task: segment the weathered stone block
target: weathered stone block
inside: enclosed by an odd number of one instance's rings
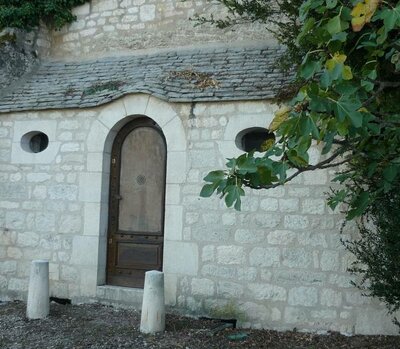
[[[237,229],[235,233],[235,241],[239,243],[250,244],[259,243],[263,241],[264,239],[264,235],[265,235],[264,231],[247,229]]]
[[[311,317],[316,319],[329,320],[333,320],[337,318],[337,311],[332,309],[323,309],[319,310],[315,310],[311,311]]]
[[[294,242],[296,238],[296,233],[293,232],[288,230],[278,230],[270,232],[267,236],[267,240],[269,244],[289,245],[290,244],[294,243]]]
[[[9,290],[14,291],[26,292],[28,288],[28,281],[27,279],[11,278],[9,281],[8,286]]]
[[[142,5],[140,8],[140,20],[144,22],[151,21],[155,19],[156,13],[156,9],[155,5]]]
[[[302,212],[306,214],[320,214],[320,215],[324,214],[325,210],[326,204],[324,199],[306,199],[303,201],[302,208]]]
[[[268,211],[273,211],[273,212],[278,210],[278,200],[273,198],[267,198],[269,199],[265,199],[261,200],[260,204],[260,208],[263,210]]]
[[[215,257],[215,246],[211,245],[207,245],[203,247],[202,252],[202,260],[203,262],[207,262],[214,261]]]
[[[285,248],[282,253],[282,257],[283,257],[282,261],[283,265],[284,265],[291,268],[311,268],[313,264],[313,260],[311,252],[301,248]]]
[[[62,215],[61,218],[59,227],[59,231],[60,233],[71,234],[78,234],[82,232],[83,230],[81,217],[77,215]]]
[[[26,217],[26,213],[25,212],[17,211],[10,211],[6,212],[6,217],[5,221],[6,225],[6,228],[11,229],[20,229],[24,228],[25,221]]]
[[[18,246],[30,247],[34,247],[38,245],[39,243],[40,238],[38,234],[34,232],[26,232],[22,233],[18,233],[18,235],[17,242]]]
[[[256,247],[250,252],[249,257],[249,261],[251,266],[264,267],[268,267],[275,266],[279,265],[280,261],[280,255],[281,253],[279,248],[266,248]]]
[[[56,185],[50,186],[48,188],[48,194],[50,199],[53,200],[66,200],[70,201],[75,200],[77,199],[78,189],[79,188],[75,185],[71,185],[60,184]]]
[[[17,262],[15,261],[0,261],[0,273],[3,274],[12,274],[16,272],[17,268]]]
[[[315,306],[318,302],[318,289],[311,287],[297,287],[290,290],[289,291],[288,300],[288,304],[291,305],[312,306]]]
[[[306,323],[309,319],[309,314],[307,310],[303,308],[300,308],[287,306],[286,308],[285,306],[284,317],[284,321],[289,324],[302,323]]]
[[[257,277],[257,268],[251,267],[245,267],[243,268],[238,268],[237,271],[237,279],[241,281],[255,281]]]
[[[47,212],[40,212],[35,215],[35,226],[36,230],[41,231],[55,231],[56,218],[55,214]]]
[[[242,296],[244,292],[244,288],[243,285],[236,283],[225,281],[219,281],[217,284],[217,295],[222,297],[233,298],[238,298]]]
[[[336,291],[331,289],[323,289],[321,292],[321,305],[330,307],[331,306],[336,307],[340,307],[342,303],[342,294],[340,291]]]
[[[245,252],[243,247],[235,246],[221,246],[217,247],[217,259],[218,263],[223,264],[243,264],[245,261],[246,255],[245,257]]]
[[[172,241],[166,241],[164,244],[164,272],[169,273],[189,275],[197,275],[198,271],[199,255],[198,248],[197,244],[193,243],[186,242]]]
[[[192,295],[208,296],[212,296],[214,293],[214,282],[208,279],[204,279],[193,278],[191,284]]]
[[[297,215],[286,215],[284,218],[284,227],[288,229],[292,229],[296,230],[305,229],[309,226],[309,220],[307,216]]]
[[[335,251],[328,251],[326,250],[322,252],[320,260],[320,264],[321,270],[326,271],[337,271],[339,268],[339,252]]]
[[[201,274],[205,276],[211,276],[217,278],[231,279],[235,279],[236,277],[236,270],[234,267],[220,266],[216,266],[212,264],[207,264],[203,266],[201,270]]]
[[[286,199],[282,198],[283,199],[279,199],[279,210],[282,212],[297,212],[299,209],[299,199],[294,198],[290,199]]]
[[[268,284],[249,284],[248,287],[251,293],[252,297],[253,297],[258,300],[284,301],[286,301],[287,297],[287,293],[285,289],[282,287],[276,285]]]

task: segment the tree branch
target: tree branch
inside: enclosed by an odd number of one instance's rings
[[[343,164],[348,162],[351,159],[345,159],[338,162],[332,163],[338,156],[342,155],[346,150],[342,149],[323,161],[322,161],[315,165],[310,165],[306,167],[302,168],[298,168],[296,172],[287,178],[285,181],[269,185],[265,185],[255,186],[250,183],[250,181],[243,181],[244,185],[252,189],[272,189],[285,184],[289,182],[299,175],[304,172],[335,167]]]

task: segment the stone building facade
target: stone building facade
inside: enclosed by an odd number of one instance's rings
[[[282,50],[272,45],[257,26],[239,28],[237,32],[219,32],[211,28],[192,28],[187,19],[196,12],[212,10],[206,1],[96,0],[75,10],[79,21],[59,32],[49,33],[50,51],[34,72],[9,88],[0,90],[0,296],[3,300],[26,299],[29,266],[32,259],[48,259],[50,263],[50,291],[52,296],[71,299],[75,302],[93,302],[140,307],[142,289],[123,287],[107,284],[106,272],[110,202],[110,169],[113,163],[112,148],[117,135],[127,125],[144,116],[155,123],[166,140],[166,165],[162,269],[165,273],[166,301],[170,309],[184,314],[236,318],[243,327],[316,331],[338,331],[349,334],[397,333],[381,303],[365,297],[351,285],[352,277],[347,271],[352,259],[342,246],[340,238],[351,238],[351,226],[340,236],[343,216],[326,208],[324,197],[333,174],[328,169],[302,175],[289,184],[269,191],[247,191],[241,212],[227,209],[218,198],[204,199],[199,197],[203,176],[210,171],[223,166],[227,158],[241,154],[236,136],[245,129],[269,125],[277,106],[272,102],[277,88],[289,79],[276,70],[272,62]],[[39,133],[47,135],[47,143],[35,150],[31,140]],[[319,161],[319,151],[315,146],[310,153],[312,161]],[[176,47],[188,44],[184,49]]]

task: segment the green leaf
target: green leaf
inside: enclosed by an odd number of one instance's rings
[[[324,140],[325,143],[324,146],[321,152],[322,155],[324,155],[328,153],[331,150],[335,134],[334,132],[329,132],[325,135]]]
[[[287,172],[288,167],[286,162],[274,162],[272,167],[273,167],[273,174],[279,177],[279,181],[282,183],[286,180],[287,176],[286,170]]]
[[[338,41],[343,43],[346,42],[348,35],[346,32],[339,32],[341,33],[334,34],[332,37],[332,41]]]
[[[296,41],[299,45],[301,41],[309,32],[315,25],[315,19],[311,17],[309,18],[308,18],[302,27],[302,29],[298,36],[297,35]]]
[[[241,174],[252,173],[258,172],[257,171],[257,166],[255,165],[255,161],[254,157],[250,154],[242,154],[237,160],[236,164],[237,168],[237,172]]]
[[[304,167],[308,165],[308,156],[307,156],[304,154],[300,154],[294,149],[292,149],[287,152],[287,153],[289,161],[296,167],[299,168]]]
[[[337,3],[337,0],[326,0],[326,4],[328,9],[332,9],[336,7]]]
[[[235,210],[240,211],[241,211],[241,200],[240,196],[238,197],[237,198],[234,206]]]
[[[231,207],[236,199],[236,186],[232,185],[228,185],[230,186],[227,186],[225,192],[226,194],[225,199],[225,203],[227,207]]]
[[[371,82],[367,80],[361,80],[361,86],[368,92],[372,91],[374,88],[374,84]]]
[[[321,65],[320,61],[309,60],[311,61],[306,61],[306,63],[302,64],[300,68],[300,76],[305,79],[307,80],[313,77],[316,72],[320,71],[321,67]]]
[[[211,196],[214,192],[216,188],[215,184],[205,184],[202,188],[200,194],[201,197],[206,198]]]
[[[244,189],[240,188],[235,185],[230,185],[226,187],[226,190],[225,203],[227,207],[232,207],[232,205],[236,202],[235,208],[239,210],[240,210],[241,201],[240,196],[244,196]],[[239,199],[239,203],[237,202]]]
[[[333,210],[341,203],[344,201],[347,195],[347,191],[343,189],[340,190],[333,193],[335,194],[329,198],[328,202],[327,202],[329,207]]]
[[[362,126],[363,120],[363,115],[358,110],[361,106],[361,102],[352,101],[348,100],[344,97],[336,101],[336,114],[339,120],[340,121],[344,121],[346,118],[350,120],[354,127],[358,128]]]
[[[347,220],[350,220],[361,215],[365,210],[367,207],[369,203],[370,195],[367,191],[363,191],[358,195],[357,195],[351,204],[352,209],[350,209],[346,217]]]
[[[228,162],[226,164],[227,167],[232,169],[233,168],[237,167],[236,166],[236,160],[235,158],[231,158],[226,160],[228,160]]]
[[[222,180],[225,176],[225,172],[223,171],[212,171],[208,173],[206,177],[204,177],[204,181],[209,182],[214,182],[220,180]]]
[[[338,15],[330,19],[326,25],[326,28],[328,32],[332,35],[336,34],[342,31],[343,31],[341,17],[340,19],[340,15]]]
[[[390,165],[384,169],[383,174],[384,179],[388,182],[393,182],[393,181],[396,177],[398,173],[399,168],[397,165],[393,164],[391,165]]]

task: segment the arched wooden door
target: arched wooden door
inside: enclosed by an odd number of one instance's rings
[[[166,158],[166,143],[161,130],[152,119],[141,117],[124,126],[117,135],[113,145],[111,157],[109,212],[107,264],[107,284],[122,286],[142,288],[144,284],[144,273],[149,270],[162,270],[162,262],[164,219]]]

